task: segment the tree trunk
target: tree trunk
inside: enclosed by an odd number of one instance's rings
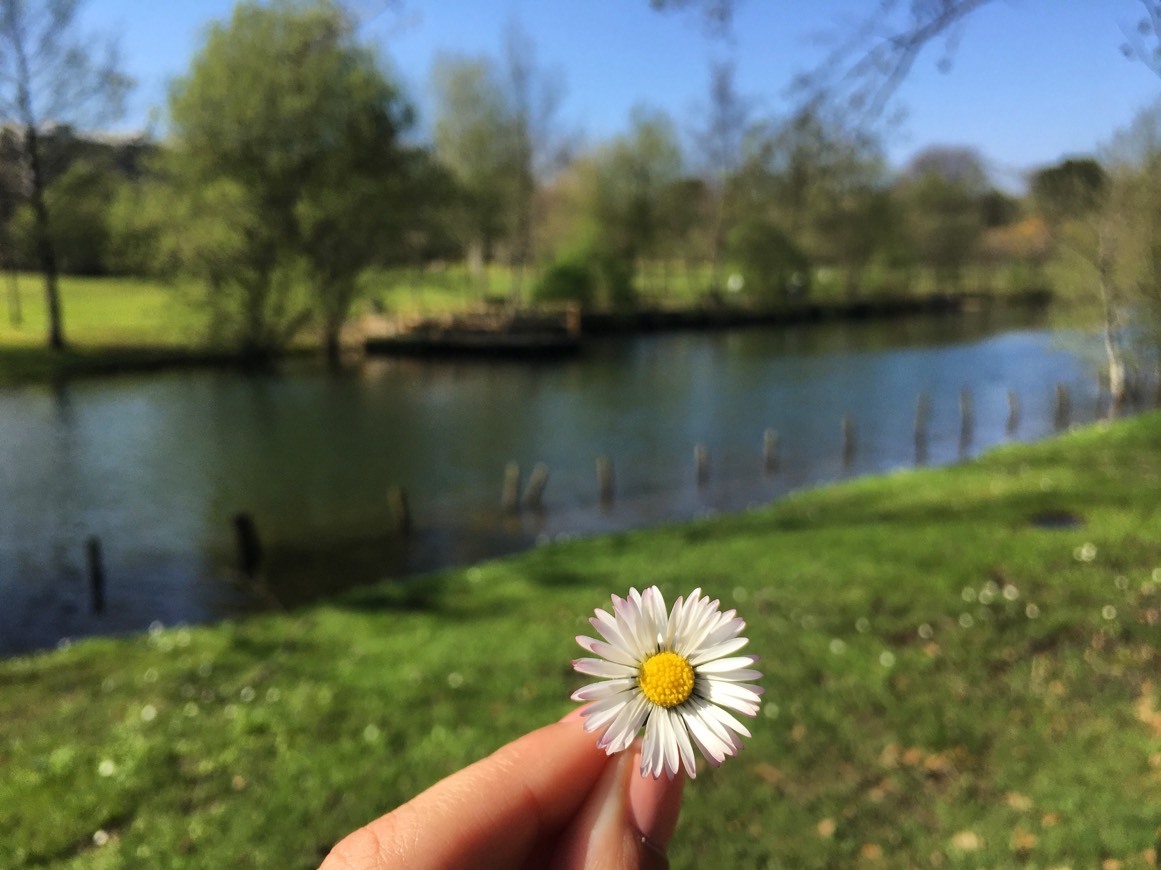
[[[1112,264],[1103,232],[1099,238],[1098,261],[1098,283],[1102,301],[1104,319],[1103,334],[1107,365],[1110,397],[1110,416],[1115,416],[1123,406],[1126,395],[1125,364],[1116,337],[1116,314],[1112,283]]]
[[[722,287],[721,276],[725,243],[725,213],[724,194],[723,192],[715,213],[711,242],[711,260],[710,289],[713,294],[721,293]]]
[[[331,371],[336,371],[342,367],[342,352],[339,327],[328,323],[325,329],[324,343],[325,355],[327,366]]]
[[[488,293],[485,251],[484,242],[479,238],[472,238],[467,247],[467,262],[471,284],[479,293],[482,300]]]
[[[46,302],[49,325],[48,347],[56,351],[64,350],[66,346],[63,329],[63,318],[58,283],[56,252],[51,233],[49,214],[45,198],[45,182],[41,160],[39,139],[34,125],[29,125],[26,130],[26,149],[31,172],[31,203],[34,215],[34,230],[39,261],[45,284]]]

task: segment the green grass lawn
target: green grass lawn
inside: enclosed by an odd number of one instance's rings
[[[190,303],[198,294],[196,283],[170,286],[152,279],[121,277],[90,278],[64,275],[60,279],[64,332],[70,350],[56,355],[47,349],[46,309],[42,277],[26,272],[17,276],[13,285],[8,275],[0,276],[0,385],[65,375],[152,367],[222,358],[206,347],[207,311]],[[390,315],[408,317],[440,316],[480,307],[488,299],[510,299],[512,273],[505,265],[489,266],[486,287],[475,286],[462,262],[418,270],[402,268],[372,272],[364,280],[364,297],[354,306],[353,319],[372,309],[373,302]],[[696,306],[705,303],[712,277],[708,265],[700,264],[688,270],[681,264],[647,263],[639,269],[638,284],[642,305]],[[810,297],[823,304],[846,302],[846,290],[836,269],[819,268]],[[1001,295],[1014,288],[1004,285],[1004,272],[981,267],[965,276],[965,288],[988,288]],[[926,294],[939,290],[928,273],[918,273],[906,287],[909,293]],[[522,284],[521,302],[530,304],[539,272],[529,269]],[[317,348],[319,337],[308,330],[302,337],[302,347]],[[905,289],[896,276],[882,279],[898,293]]]
[[[14,306],[12,287],[6,274],[0,278],[0,385],[72,374],[145,368],[206,357],[202,344],[205,333],[204,317],[187,303],[179,291],[146,279],[61,276],[60,287],[65,337],[70,347],[63,355],[47,351],[47,317],[42,277],[34,274],[20,274],[15,281],[20,303]],[[12,315],[18,309],[19,321]]]
[[[90,278],[65,275],[59,279],[66,339],[82,348],[113,345],[188,347],[198,342],[203,325],[199,314],[184,302],[181,294],[152,280],[135,278]],[[12,323],[11,291],[7,274],[0,278],[3,315],[0,319],[0,347],[38,347],[46,341],[47,331],[43,280],[40,275],[23,273],[17,279],[22,321],[18,326]]]
[[[766,701],[742,756],[703,773],[689,788],[671,854],[674,867],[1154,867],[1161,822],[1161,414],[1091,428],[1046,443],[1003,448],[971,464],[861,480],[801,494],[763,510],[663,528],[546,546],[520,556],[404,583],[371,587],[323,606],[209,627],[174,627],[126,639],[94,639],[59,651],[0,662],[0,864],[58,867],[311,867],[335,840],[441,777],[571,708],[567,695],[586,680],[569,668],[590,611],[633,585],[658,584],[670,598],[699,585],[742,613],[765,675]],[[1078,524],[1042,527],[1032,520],[1068,516]]]

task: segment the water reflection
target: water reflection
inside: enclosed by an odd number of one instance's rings
[[[961,453],[960,389],[970,390],[974,422],[967,453],[1005,440],[1009,389],[1022,401],[1020,439],[1051,433],[1055,384],[1071,386],[1073,421],[1092,419],[1096,384],[1074,349],[1065,349],[1035,322],[982,315],[708,333],[693,332],[607,340],[577,359],[536,367],[502,363],[378,360],[338,378],[312,368],[259,377],[207,371],[75,383],[58,389],[28,388],[0,394],[0,650],[9,651],[54,643],[60,636],[145,628],[151,621],[201,621],[262,606],[233,573],[232,517],[240,510],[252,514],[263,538],[269,590],[291,605],[361,583],[508,552],[560,534],[600,532],[765,503],[793,489],[841,477],[909,466],[915,462],[915,403],[920,392],[930,397],[924,456],[929,463],[953,462]],[[543,511],[504,522],[499,511],[502,470],[514,459],[527,475],[537,461],[552,469]],[[105,615],[89,615],[83,541],[91,534],[103,540],[109,589]],[[394,485],[407,489],[416,531],[409,542],[392,536],[387,492]],[[617,494],[611,505],[599,505],[595,460],[603,454],[613,460]],[[778,472],[765,474],[762,443],[767,428],[778,430]],[[850,414],[858,440],[848,468],[843,462],[840,420]],[[694,444],[708,449],[710,473],[704,486],[695,486]]]

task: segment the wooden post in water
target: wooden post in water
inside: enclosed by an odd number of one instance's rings
[[[612,504],[614,496],[614,478],[612,461],[606,456],[599,456],[596,461],[596,473],[599,499],[601,506],[606,507]]]
[[[412,524],[412,517],[407,492],[402,486],[392,486],[388,491],[387,497],[389,510],[394,531],[401,536],[406,537],[410,535]]]
[[[579,336],[582,328],[581,313],[580,305],[575,302],[569,302],[566,308],[565,319],[565,325],[567,334],[572,337]]]
[[[915,463],[920,466],[925,463],[927,458],[927,431],[930,413],[929,400],[927,393],[921,391],[918,395],[916,402],[914,429]]]
[[[771,428],[767,428],[764,432],[763,437],[763,466],[765,474],[770,475],[776,473],[779,467],[779,435],[777,431]]]
[[[1066,429],[1069,425],[1071,412],[1071,400],[1069,391],[1067,385],[1062,383],[1058,383],[1055,388],[1055,402],[1054,425],[1056,430],[1059,431]]]
[[[853,421],[850,415],[846,413],[841,420],[842,446],[842,457],[844,467],[848,467],[853,463],[856,447],[856,439]]]
[[[105,573],[103,563],[101,543],[98,537],[92,536],[86,540],[86,549],[91,597],[91,609],[94,614],[100,614],[104,612],[105,604]]]
[[[514,515],[519,511],[520,484],[521,477],[519,464],[515,461],[510,461],[505,467],[501,498],[501,507],[504,515]]]
[[[248,513],[240,512],[233,517],[238,557],[238,566],[242,573],[251,578],[256,576],[262,564],[263,556],[259,536],[253,519]]]
[[[961,418],[961,425],[959,447],[962,454],[971,446],[974,424],[974,415],[970,390],[966,386],[961,389],[959,399]]]
[[[1015,435],[1019,427],[1021,409],[1019,397],[1013,389],[1007,389],[1008,413],[1006,427],[1006,433],[1010,437]]]
[[[526,508],[536,511],[542,510],[542,496],[549,477],[549,469],[545,463],[541,462],[535,465],[531,473],[523,495],[523,503]]]
[[[705,445],[698,443],[694,448],[695,477],[698,488],[702,488],[708,483],[709,475],[709,453]]]

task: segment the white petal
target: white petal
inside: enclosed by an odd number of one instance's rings
[[[625,678],[636,677],[638,668],[601,659],[585,658],[573,660],[572,664],[575,671],[593,676],[608,678]]]
[[[669,723],[676,737],[678,748],[683,765],[688,775],[692,779],[696,777],[696,761],[687,726],[679,713],[675,710],[666,711]]]
[[[697,673],[714,680],[726,682],[749,682],[763,678],[763,673],[756,670],[750,669],[740,669],[724,673],[706,674],[704,672],[705,665],[698,666]]]
[[[642,694],[637,694],[617,715],[598,741],[598,747],[604,749],[610,755],[628,748],[636,737],[651,706]]]
[[[658,779],[663,767],[663,752],[662,747],[663,737],[657,724],[657,716],[660,708],[654,708],[651,712],[647,723],[641,753],[641,775],[644,777],[651,776]]]
[[[749,716],[756,716],[760,705],[760,687],[724,682],[717,682],[710,680],[700,690],[700,696],[714,704],[732,709]]]
[[[751,737],[750,733],[744,725],[728,712],[715,705],[708,705],[703,715],[711,717],[733,731],[746,737]]]
[[[697,746],[702,755],[715,767],[721,764],[724,759],[731,754],[729,745],[715,734],[701,718],[695,710],[682,707],[680,713],[682,719],[692,740]]]
[[[711,674],[720,679],[727,672],[748,667],[756,662],[757,656],[740,656],[729,658],[722,658],[707,662],[698,668],[698,673]]]
[[[584,719],[584,730],[591,732],[601,730],[609,723],[633,700],[632,696],[614,696],[596,701],[584,709],[581,714]]]
[[[595,617],[589,619],[590,624],[599,632],[604,639],[612,645],[617,646],[628,651],[629,646],[619,629],[616,619],[605,611],[600,609],[595,609]]]
[[[575,701],[594,701],[612,697],[624,692],[634,692],[638,681],[634,678],[619,679],[607,680],[587,685],[575,691],[570,697]]]
[[[734,755],[743,747],[737,735],[715,714],[721,711],[713,705],[699,699],[694,705],[694,709],[697,713],[700,721],[717,739],[727,746],[727,755]]]
[[[681,615],[683,611],[684,601],[682,596],[678,596],[673,605],[668,617],[665,628],[665,634],[662,645],[665,649],[672,649],[674,639],[681,623]]]
[[[700,644],[702,648],[712,647],[739,635],[745,625],[743,620],[733,616],[734,611],[730,611],[725,614],[721,614],[715,624],[705,636]]]
[[[618,626],[635,656],[640,659],[651,653],[654,640],[644,624],[644,619],[641,606],[641,597],[635,588],[630,590],[629,598],[619,600],[616,610]]]
[[[677,637],[675,649],[687,658],[697,654],[702,647],[714,645],[716,634],[724,623],[728,623],[729,619],[723,617],[722,613],[717,612],[717,601],[709,601],[703,598],[697,603],[697,607],[688,619],[685,631]]]
[[[695,667],[707,662],[727,656],[740,649],[748,643],[748,638],[740,637],[718,643],[712,646],[704,646],[691,655],[686,657],[690,663]]]
[[[648,628],[652,643],[658,647],[663,644],[667,631],[668,618],[663,594],[658,587],[653,586],[643,592],[643,602],[647,612],[649,623]]]
[[[678,760],[679,752],[675,733],[672,728],[667,709],[663,708],[656,708],[650,716],[650,725],[653,726],[655,721],[660,740],[660,748],[664,761],[664,769],[668,778],[672,778],[679,768]]]
[[[674,649],[687,659],[699,650],[704,640],[714,628],[716,621],[712,611],[709,607],[710,603],[702,599],[686,620],[686,624],[681,632],[675,636]]]
[[[637,667],[641,662],[629,655],[626,651],[607,643],[584,636],[577,636],[576,640],[581,647],[596,655],[613,662],[632,667]]]

